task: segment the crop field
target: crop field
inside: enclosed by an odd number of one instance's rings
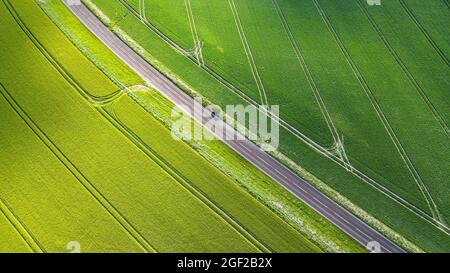
[[[244,161],[222,143],[213,143],[202,148],[226,156],[229,167],[208,160],[208,156],[184,142],[175,141],[165,123],[150,110],[155,96],[144,98],[154,91],[142,86],[142,81],[117,59],[111,58],[101,64],[96,62],[111,53],[81,27],[75,32],[61,27],[68,16],[59,21],[59,27],[48,17],[46,12],[67,12],[60,1],[41,3],[17,0],[0,0],[0,36],[9,38],[1,40],[0,55],[0,113],[2,128],[0,136],[0,233],[0,252],[69,252],[70,242],[80,242],[82,252],[282,252],[365,251],[361,246],[299,200],[295,199],[278,184]],[[88,42],[85,51],[78,49],[74,41],[86,36]],[[123,92],[123,82],[133,86],[136,94]],[[185,26],[171,30],[171,37],[178,39],[177,32],[186,31]],[[170,105],[158,106],[166,115],[171,109]],[[225,103],[233,101],[233,96],[223,97]],[[254,177],[251,183],[241,177]]]
[[[448,176],[450,172],[450,144],[448,92],[450,88],[448,53],[450,48],[448,43],[450,18],[450,10],[446,1],[395,0],[383,1],[381,6],[371,6],[362,0],[335,1],[329,0],[213,0],[205,1],[175,0],[171,1],[153,0],[84,0],[86,4],[117,33],[124,33],[146,51],[142,56],[176,81],[185,83],[190,89],[222,107],[229,104],[280,105],[281,143],[276,156],[302,175],[302,169],[315,176],[322,186],[330,187],[329,196],[336,192],[349,201],[348,208],[356,212],[360,208],[408,241],[427,251],[442,251],[450,248],[448,223],[450,216]]]

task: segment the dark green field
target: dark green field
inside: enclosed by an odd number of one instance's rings
[[[145,1],[145,14],[139,0],[92,0],[85,2],[95,9],[101,19],[109,18],[109,26],[114,30],[120,29],[145,50],[144,57],[171,75],[174,80],[184,82],[194,91],[220,106],[242,103],[280,105],[283,131],[278,155],[304,176],[303,169],[317,177],[319,186],[326,184],[351,202],[346,205],[355,211],[361,207],[367,214],[360,213],[361,217],[378,219],[386,225],[373,224],[382,229],[388,227],[408,240],[424,250],[442,251],[449,248],[448,232],[450,187],[448,181],[450,171],[449,100],[450,83],[448,62],[450,11],[447,1],[391,0],[382,1],[382,6],[371,6],[362,0],[335,1],[329,0],[249,0],[173,1],[151,0]],[[320,147],[318,151],[312,151],[311,146]]]

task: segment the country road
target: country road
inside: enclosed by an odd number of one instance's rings
[[[228,140],[220,138],[225,143],[255,166],[272,178],[301,200],[314,209],[346,233],[364,246],[375,243],[380,245],[380,251],[384,253],[401,253],[406,252],[374,229],[322,193],[308,182],[295,174],[249,140]],[[78,1],[64,0],[66,4],[85,26],[119,57],[147,82],[158,90],[176,105],[188,113],[192,113],[197,102],[160,72],[141,57],[113,33],[86,7]],[[203,124],[208,121],[200,118],[193,117]],[[236,133],[232,127],[225,125],[226,129]]]

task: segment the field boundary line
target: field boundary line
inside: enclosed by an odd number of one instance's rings
[[[147,20],[146,13],[146,8],[145,1],[147,0],[139,0],[139,10],[141,15],[141,19],[143,20]]]
[[[157,252],[155,249],[141,234],[107,199],[82,173],[65,155],[54,143],[40,128],[33,120],[15,100],[8,92],[9,99],[8,101],[11,106],[22,119],[47,147],[72,174],[101,206],[109,212],[112,217],[133,237],[144,250],[151,252]],[[18,24],[23,24],[21,27],[36,47],[56,70],[67,80],[62,72],[67,73],[63,69],[39,41],[33,36],[30,37],[32,34],[20,18],[15,11],[11,5],[13,10],[8,9]],[[2,0],[4,3],[10,0]],[[10,5],[9,3],[5,5]]]
[[[446,136],[450,139],[450,135],[449,128],[442,116],[436,108],[433,103],[419,83],[416,79],[413,74],[404,63],[396,51],[392,46],[375,20],[370,14],[365,6],[359,2],[362,0],[356,0],[357,3],[370,22],[373,28],[377,33],[385,45],[391,55],[396,61],[414,86],[417,91],[433,115],[436,120],[440,125],[444,132]]]
[[[394,49],[390,44],[388,40],[383,33],[381,29],[373,18],[369,13],[365,7],[361,4],[360,0],[356,0],[357,4],[368,19],[373,28],[377,33],[387,48],[390,53],[402,69],[414,86],[435,117],[435,118],[440,124],[446,134],[447,137],[450,138],[450,136],[445,128],[446,127],[445,122],[441,120],[439,114],[432,103],[427,96],[425,92],[421,87],[412,74],[408,69]],[[416,181],[423,194],[425,198],[428,198],[433,210],[436,217],[438,217],[441,222],[444,222],[440,215],[439,210],[427,186],[421,177],[418,171],[412,164],[411,160],[405,150],[405,154],[408,158],[408,161],[411,161],[411,166],[414,170]],[[442,124],[439,122],[444,122],[444,124]]]
[[[194,44],[194,53],[197,59],[199,67],[205,65],[205,62],[203,56],[202,47],[203,45],[198,33],[194,15],[192,7],[191,2],[190,0],[184,0],[185,4],[191,31]]]
[[[241,21],[239,13],[234,1],[235,0],[228,0],[235,24],[241,40],[247,59],[252,71],[253,76],[257,85],[261,98],[262,104],[268,106],[269,104],[267,97],[266,91],[259,72],[258,67],[253,56],[251,48],[246,36],[243,25]]]
[[[351,173],[356,177],[360,179],[365,183],[398,204],[405,208],[412,213],[433,226],[449,235],[450,228],[436,220],[424,211],[390,190],[376,181],[365,173],[355,168],[354,167]],[[304,143],[312,149],[325,157],[344,169],[348,169],[346,165],[338,157],[331,153],[325,148],[305,135],[288,123],[281,119],[277,120],[272,119],[283,128],[289,132],[295,137]],[[212,77],[229,89],[232,92],[255,108],[263,114],[270,115],[257,107],[258,105],[255,101],[235,87],[235,86],[214,71],[210,69],[206,66],[202,68]],[[132,8],[125,6],[139,19],[135,12],[133,12]],[[153,28],[144,23],[152,32]],[[93,13],[98,17],[98,15],[94,11]],[[164,41],[166,40],[162,37],[159,37]],[[156,31],[155,34],[160,35]],[[121,2],[124,0],[117,0]],[[99,18],[101,22],[103,19]],[[193,60],[187,56],[188,59]],[[116,35],[121,36],[116,33]]]
[[[134,228],[123,216],[97,189],[84,175],[67,157],[60,149],[45,133],[17,102],[5,88],[6,95],[2,93],[10,106],[21,119],[46,147],[71,174],[92,197],[111,215],[137,243],[146,251],[156,252],[157,251],[147,243],[143,245],[138,238],[142,236],[136,229],[136,232],[132,231]]]
[[[307,63],[302,50],[293,33],[287,18],[284,13],[277,0],[272,0],[272,2],[281,22],[286,33],[289,39],[298,61],[306,77],[315,97],[317,103],[326,122],[332,136],[334,140],[334,144],[336,151],[339,155],[342,161],[347,162],[347,163],[351,169],[352,167],[349,161],[343,148],[343,141],[342,141],[337,128],[333,121],[324,101],[320,93],[320,90],[317,85],[310,69]]]
[[[443,0],[445,4],[446,4],[449,9],[450,9],[450,4],[448,0]]]
[[[419,20],[404,0],[399,0],[400,3],[403,8],[419,30],[420,30],[437,53],[445,63],[446,65],[450,67],[450,62],[446,55],[444,53],[436,43],[428,32],[425,28],[420,22]],[[447,0],[444,0],[444,1],[450,9],[450,7],[448,3]]]
[[[435,214],[434,203],[433,201],[429,199],[423,186],[421,178],[403,147],[394,130],[384,113],[374,94],[357,65],[352,58],[350,54],[320,5],[317,0],[313,0],[327,26],[341,49],[341,50],[351,67],[373,107],[390,137],[397,150],[411,173],[426,201],[435,220],[439,222],[439,214]]]
[[[51,55],[39,41],[38,39],[33,36],[29,38],[37,48],[46,57],[49,62],[74,89],[78,91],[79,95],[80,95],[102,116],[114,127],[120,131],[124,136],[145,154],[148,154],[141,148],[129,137],[112,122],[111,118],[115,119],[105,110],[101,107],[99,107],[92,103],[92,99],[87,91],[74,79],[70,73],[66,71],[64,67]],[[229,221],[225,220],[216,210],[212,210],[216,213],[229,225],[239,233],[243,238],[251,243],[257,249],[263,252],[271,252],[271,250],[262,243],[252,236],[247,229],[243,227],[238,223],[230,216],[226,212],[222,211],[219,206],[218,209],[228,217],[230,218]],[[170,176],[174,175],[168,171],[169,170],[163,168]],[[20,21],[26,29],[28,31],[32,34],[25,25],[22,21]],[[27,35],[28,37],[28,33],[22,28]],[[156,161],[152,159],[155,163],[159,165]],[[207,197],[203,196],[205,199],[209,200]],[[1,0],[4,2],[10,0]],[[157,251],[152,247],[154,252]],[[214,204],[216,204],[211,201],[208,201]],[[91,185],[94,189],[96,188],[92,185]],[[136,229],[136,232],[140,233]],[[143,144],[144,146],[147,144]],[[233,224],[231,223],[236,222]],[[250,236],[251,238],[247,237]],[[142,239],[146,240],[145,238]],[[19,20],[21,19],[17,18]]]
[[[20,220],[3,200],[0,196],[0,213],[2,213],[13,228],[19,235],[23,241],[33,253],[44,253],[46,252],[42,245],[39,242],[31,232]],[[0,93],[2,88],[0,85]]]

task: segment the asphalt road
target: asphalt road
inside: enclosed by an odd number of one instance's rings
[[[222,138],[222,141],[228,145],[243,157],[272,178],[301,200],[310,206],[346,233],[364,246],[373,245],[380,247],[380,252],[387,253],[401,253],[405,251],[322,193],[308,182],[295,174],[249,140],[227,140]],[[64,0],[65,3],[87,28],[146,81],[158,90],[179,107],[188,113],[193,113],[194,105],[198,104],[188,95],[160,72],[143,59],[106,27],[102,23],[98,18],[83,5],[78,5],[76,0]],[[225,125],[227,130],[237,134],[233,128]],[[200,122],[204,124],[208,120],[194,117]],[[72,5],[68,4],[72,1]]]

